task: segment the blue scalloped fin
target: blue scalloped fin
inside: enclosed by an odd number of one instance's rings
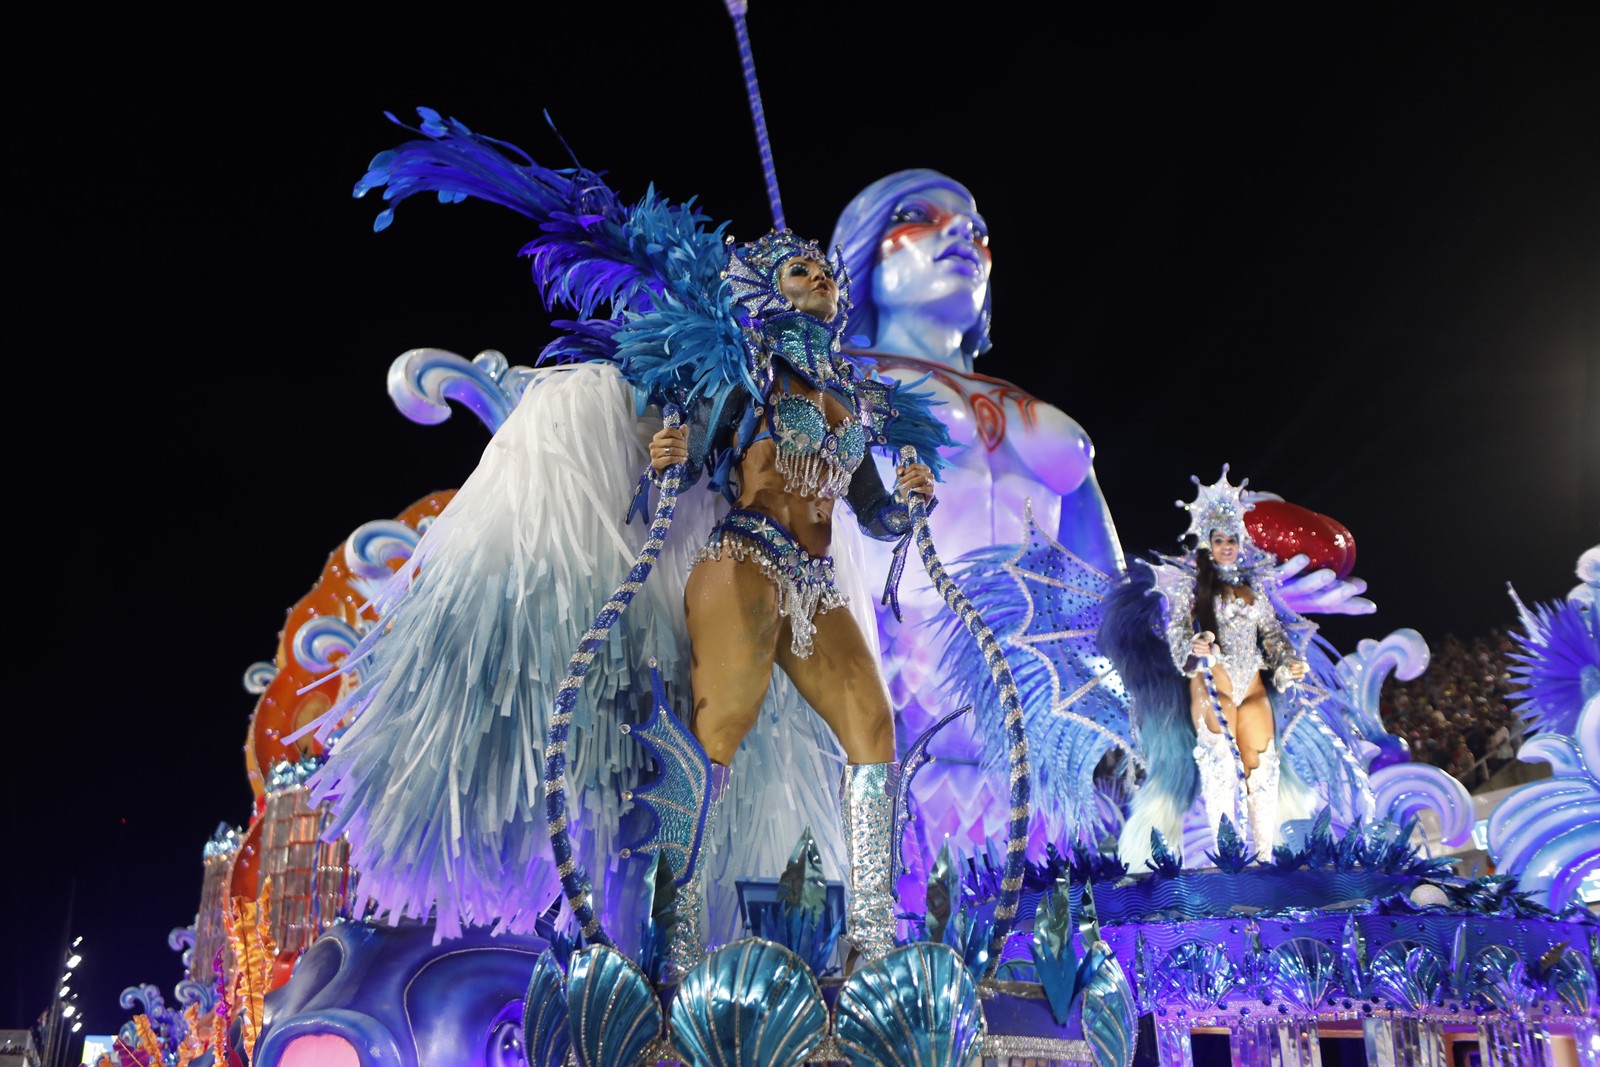
[[[650,782],[632,791],[631,799],[648,814],[648,828],[640,838],[623,844],[630,854],[662,854],[672,871],[675,886],[683,886],[692,872],[692,863],[698,854],[705,823],[706,807],[705,800],[710,782],[710,760],[696,738],[668,707],[658,669],[652,664],[651,674],[654,697],[652,713],[644,724],[624,728],[630,737],[646,749],[657,763],[657,774]]]
[[[1129,1067],[1135,1055],[1139,1015],[1135,995],[1120,965],[1103,942],[1093,945],[1086,955],[1094,963],[1082,984],[1082,1012],[1084,1039],[1089,1043],[1096,1067]]]
[[[1063,547],[1038,525],[1029,511],[1021,543],[987,547],[961,557],[954,578],[1000,640],[1022,705],[1035,783],[1034,803],[1059,818],[1070,835],[1097,836],[1098,807],[1093,802],[1096,771],[1108,753],[1117,750],[1132,768],[1145,764],[1126,686],[1098,641],[1108,595],[1119,582]],[[981,649],[948,618],[939,627],[952,697],[977,705],[982,760],[988,767],[1004,766],[1008,750],[998,699]]]
[[[802,958],[780,944],[749,937],[712,952],[683,978],[671,1007],[674,1037],[679,1048],[693,1064],[758,1064],[764,1067],[802,1067],[828,1029],[828,1011],[819,985]]]
[[[571,1050],[581,1067],[615,1067],[636,1062],[641,1053],[661,1031],[664,1018],[662,1006],[647,978],[625,955],[601,945],[592,945],[573,955],[567,994],[567,1008]]]
[[[969,704],[940,719],[920,735],[907,750],[901,760],[900,778],[894,811],[895,819],[892,835],[894,868],[896,872],[905,870],[903,859],[903,831],[910,821],[911,785],[914,778],[929,761],[928,748],[941,730],[960,717],[973,712],[973,706]]]
[[[570,1048],[570,1041],[565,976],[551,952],[547,950],[538,957],[524,1002],[523,1025],[523,1046],[529,1067],[564,1067]]]
[[[910,1062],[931,1067],[964,1067],[976,1059],[983,1037],[983,1021],[976,984],[959,954],[945,945],[914,941],[855,971],[841,987],[836,1008],[835,1030],[840,1048],[854,1067],[889,1067]]]

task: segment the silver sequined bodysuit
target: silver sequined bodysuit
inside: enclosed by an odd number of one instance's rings
[[[1215,611],[1219,628],[1218,639],[1217,665],[1226,671],[1228,678],[1234,683],[1236,695],[1241,696],[1263,664],[1258,634],[1276,627],[1277,621],[1265,596],[1257,595],[1250,600],[1237,596],[1215,598]]]
[[[1252,600],[1239,595],[1215,597],[1214,606],[1219,632],[1217,636],[1217,666],[1225,671],[1237,697],[1242,698],[1252,679],[1266,665],[1274,670],[1274,686],[1281,689],[1287,685],[1289,664],[1298,660],[1267,596],[1254,590]],[[1190,604],[1173,604],[1167,631],[1174,664],[1182,671],[1191,656],[1194,634]]]
[[[1195,717],[1196,741],[1193,752],[1199,774],[1200,794],[1214,841],[1224,814],[1252,845],[1258,857],[1267,861],[1278,834],[1277,787],[1280,759],[1275,739],[1260,755],[1258,768],[1248,781],[1232,741],[1224,733],[1212,731],[1197,710]],[[1217,596],[1213,601],[1218,629],[1214,670],[1226,674],[1236,700],[1242,699],[1264,665],[1273,668],[1273,685],[1281,690],[1291,684],[1290,664],[1299,661],[1265,592],[1252,590],[1253,596]],[[1167,631],[1170,651],[1179,670],[1186,671],[1193,663],[1193,583],[1171,591]]]

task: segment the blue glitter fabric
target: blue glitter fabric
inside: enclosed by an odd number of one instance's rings
[[[866,444],[865,432],[858,421],[849,421],[836,428],[830,426],[824,411],[815,401],[801,394],[785,393],[773,398],[771,412],[773,435],[777,448],[776,467],[784,475],[788,491],[819,499],[837,499],[848,490],[852,476],[864,457]]]
[[[778,589],[779,614],[790,619],[792,634],[791,651],[803,658],[810,656],[815,628],[812,618],[847,602],[836,586],[833,558],[808,553],[782,524],[758,511],[735,508],[713,527],[707,543],[695,559],[722,559],[725,553],[742,562],[754,562]]]

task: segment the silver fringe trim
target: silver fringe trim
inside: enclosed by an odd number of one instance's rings
[[[721,560],[724,553],[741,563],[754,562],[774,585],[778,593],[779,615],[791,619],[791,651],[800,658],[809,658],[814,648],[814,616],[848,604],[848,599],[836,588],[831,560],[812,559],[823,568],[826,582],[801,582],[779,561],[773,559],[762,544],[736,534],[729,538],[719,529],[708,543],[691,558],[691,567],[706,559]]]

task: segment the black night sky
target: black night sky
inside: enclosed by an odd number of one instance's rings
[[[250,800],[241,750],[252,702],[240,674],[273,654],[280,625],[348,532],[465,478],[488,434],[469,412],[433,428],[408,423],[386,397],[383,378],[394,355],[423,344],[529,363],[553,333],[516,252],[531,233],[521,217],[483,204],[407,203],[389,232],[371,233],[378,204],[349,197],[370,156],[405,136],[382,118],[426,104],[559,163],[546,109],[580,158],[631,200],[651,182],[753,238],[770,225],[731,26],[718,0],[566,6],[506,20],[469,9],[436,9],[425,23],[365,9],[366,28],[257,12],[235,29],[120,14],[25,44],[45,73],[9,109],[11,219],[23,239],[13,263],[14,476],[8,718],[21,733],[5,749],[5,967],[0,1026],[28,1026],[48,1004],[63,933],[86,937],[78,986],[89,1033],[115,1032],[123,986],[181,978],[166,932],[194,919],[202,846],[219,822],[246,822]],[[1600,19],[1580,5],[1179,8],[1090,17],[1071,5],[978,4],[963,12],[904,2],[805,6],[754,0],[750,26],[789,224],[825,239],[845,202],[867,182],[909,165],[941,169],[972,188],[993,232],[995,347],[977,369],[1013,381],[1071,413],[1095,439],[1102,486],[1128,552],[1171,547],[1185,522],[1172,502],[1221,466],[1349,526],[1378,615],[1324,621],[1340,649],[1400,627],[1468,637],[1515,620],[1505,583],[1540,601],[1566,593],[1578,554],[1600,538]]]

